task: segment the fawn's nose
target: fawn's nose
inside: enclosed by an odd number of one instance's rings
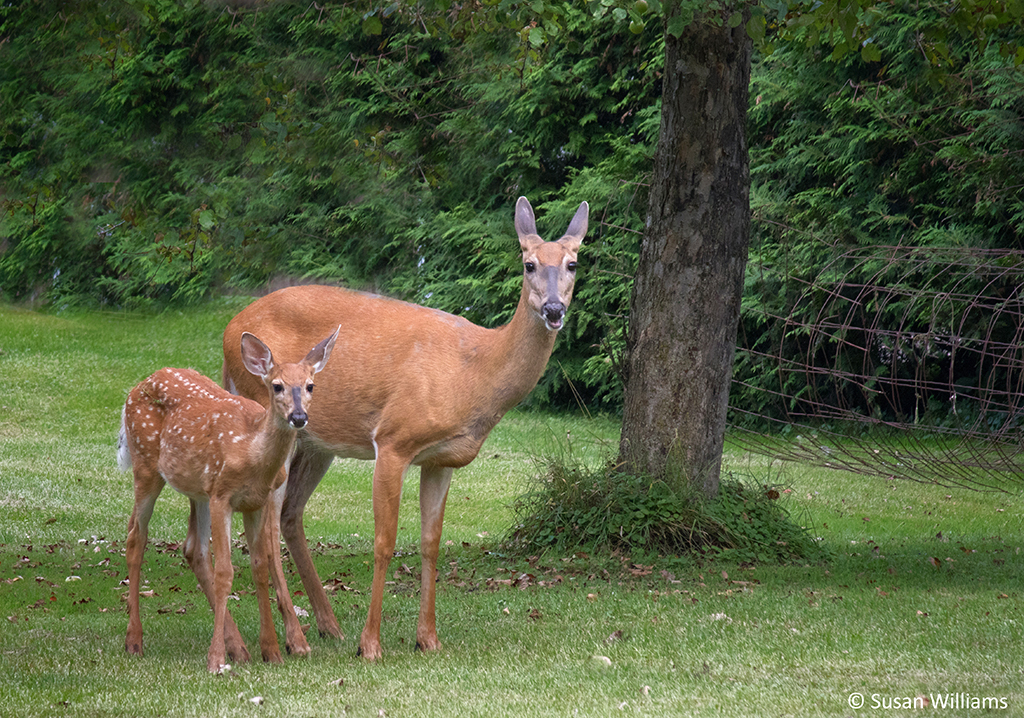
[[[301,429],[308,423],[308,417],[302,405],[302,392],[301,388],[296,386],[292,388],[293,411],[288,414],[288,422],[294,429]]]

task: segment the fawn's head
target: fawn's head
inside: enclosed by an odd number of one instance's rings
[[[294,364],[274,364],[271,349],[253,334],[245,331],[241,337],[241,356],[247,370],[262,380],[268,390],[269,410],[277,420],[281,420],[294,429],[302,429],[308,421],[308,409],[314,386],[314,376],[324,368],[340,331],[340,325],[334,333],[315,346],[302,361]]]
[[[562,329],[565,313],[571,299],[575,280],[577,253],[588,227],[589,205],[585,202],[581,203],[564,236],[556,241],[547,242],[537,235],[533,210],[526,197],[520,197],[517,203],[515,215],[515,226],[523,253],[524,273],[524,289],[527,293],[529,306],[536,316],[543,321],[549,332]]]

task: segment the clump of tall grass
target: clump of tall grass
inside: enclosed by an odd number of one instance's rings
[[[684,554],[717,555],[747,562],[818,560],[826,558],[826,549],[792,518],[785,505],[783,487],[733,475],[723,477],[717,497],[709,499],[686,483],[625,474],[611,461],[595,469],[563,455],[549,459],[528,490],[513,502],[514,524],[505,542],[509,549],[529,553],[546,550],[568,552],[584,549],[676,555]]]

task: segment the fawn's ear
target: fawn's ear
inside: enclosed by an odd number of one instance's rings
[[[254,375],[262,379],[270,372],[274,364],[271,351],[264,343],[251,333],[244,332],[241,337],[241,355],[245,368]]]
[[[341,325],[339,325],[332,335],[323,340],[312,349],[307,355],[304,360],[305,363],[312,365],[314,373],[319,373],[324,367],[330,356],[340,332]]]

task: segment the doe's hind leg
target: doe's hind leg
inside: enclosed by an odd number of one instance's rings
[[[280,516],[287,486],[286,481],[271,493],[264,511],[264,545],[267,552],[270,573],[285,629],[286,650],[291,655],[301,656],[308,655],[311,650],[295,611],[294,605],[284,576],[280,543]]]

